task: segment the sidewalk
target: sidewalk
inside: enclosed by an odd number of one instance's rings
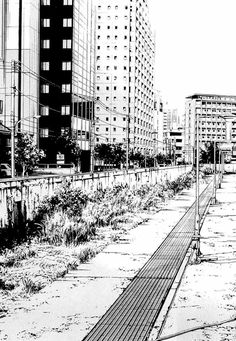
[[[203,341],[207,340],[222,341],[229,341],[236,340],[236,231],[236,174],[224,175],[222,188],[217,190],[217,204],[210,207],[201,231],[201,251],[205,260],[197,265],[189,265],[186,270],[169,313],[161,335],[159,337],[164,340],[164,336],[174,334],[188,329],[192,329],[206,325],[215,324],[214,326],[186,333],[170,339],[172,341]],[[227,320],[233,320],[232,322],[216,325]],[[156,340],[156,337],[151,340]]]

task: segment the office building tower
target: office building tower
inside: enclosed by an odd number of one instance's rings
[[[33,135],[36,140],[37,128],[37,121],[33,118],[38,115],[38,81],[39,57],[39,0],[0,0],[0,14],[1,18],[0,27],[0,70],[1,86],[0,101],[1,105],[0,116],[0,122],[10,128],[15,125],[15,131],[20,133],[24,132]],[[14,99],[10,97],[14,91]]]
[[[191,151],[196,145],[196,139],[199,138],[200,147],[208,142],[227,143],[231,151],[232,156],[236,158],[236,96],[208,94],[195,94],[186,98],[185,106],[184,129],[184,148],[190,156]],[[197,131],[198,126],[198,138],[196,135]]]
[[[55,146],[55,141],[62,135],[67,135],[75,139],[82,151],[81,160],[81,164],[82,170],[89,170],[91,154],[93,146],[94,90],[94,62],[95,52],[94,48],[95,40],[95,16],[93,4],[92,0],[41,0],[40,17],[41,24],[40,33],[40,110],[41,114],[40,123],[40,146],[47,154],[46,162],[53,163],[57,163],[59,152]],[[60,162],[68,163],[71,162],[69,154],[59,155]]]
[[[97,101],[95,107],[96,123],[95,137],[96,135],[96,143],[121,143],[127,148],[135,152],[139,151],[144,154],[153,150],[153,135],[154,85],[154,64],[155,48],[154,39],[149,20],[148,4],[146,0],[139,0],[135,1],[129,0],[97,0],[96,47],[96,97]]]

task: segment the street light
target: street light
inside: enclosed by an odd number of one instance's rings
[[[11,129],[11,177],[14,178],[15,176],[15,132],[17,125],[21,122],[28,119],[36,119],[40,118],[40,115],[36,115],[34,116],[30,116],[19,120],[15,123],[13,125]]]

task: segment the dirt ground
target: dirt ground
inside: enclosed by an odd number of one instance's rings
[[[36,294],[8,293],[8,297],[2,295],[2,316],[0,320],[0,340],[13,341],[25,340],[52,341],[78,341],[82,339],[121,293],[138,271],[142,267],[194,200],[194,188],[181,192],[176,198],[167,200],[163,205],[160,212],[150,212],[144,216],[136,217],[136,223],[118,231],[112,231],[112,235],[107,231],[103,231],[104,238],[97,241],[96,247],[101,248],[98,254],[88,262],[79,265],[77,269],[71,270],[63,277],[46,286]],[[59,257],[63,258],[61,253],[57,254],[53,252],[49,261]],[[39,262],[45,256],[42,249],[41,257],[37,256]],[[28,263],[29,269],[34,267]],[[35,277],[38,271],[35,267]],[[72,249],[70,255],[74,253]],[[147,222],[140,224],[141,221]]]
[[[209,212],[203,225],[201,233],[201,241],[202,263],[194,265],[188,265],[172,306],[168,314],[161,336],[162,337],[178,333],[185,330],[189,330],[189,332],[172,338],[169,340],[178,341],[204,341],[208,340],[221,341],[231,341],[236,340],[236,235],[236,175],[232,174],[224,177],[221,189],[217,189],[217,204],[210,207]],[[206,326],[207,325],[213,325],[198,330],[190,331],[195,328]],[[226,321],[231,322],[220,324],[220,323]]]

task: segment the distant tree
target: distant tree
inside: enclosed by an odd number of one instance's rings
[[[78,140],[74,137],[73,137],[68,133],[64,133],[64,134],[58,137],[56,141],[56,145],[57,151],[65,155],[74,163],[77,169],[80,162],[81,156],[81,149],[79,145],[78,144]]]
[[[134,152],[134,150],[131,150],[130,154],[129,152],[129,158],[130,162],[132,162],[134,164],[138,165],[140,167],[143,165],[145,157],[144,156],[140,151]]]
[[[109,144],[102,143],[101,144],[97,144],[95,147],[95,159],[103,161],[106,165],[107,164],[111,163],[113,158],[112,145],[108,143]]]
[[[214,142],[208,142],[204,144],[204,145],[200,150],[200,162],[203,163],[214,163]],[[216,143],[216,162],[218,162],[219,154],[219,149]]]
[[[123,144],[121,143],[117,144],[113,144],[112,147],[112,154],[113,162],[117,165],[115,166],[120,167],[122,163],[123,164],[124,164],[126,159],[126,149],[125,149]]]
[[[158,153],[155,157],[158,164],[170,164],[171,161],[170,160],[172,159],[172,155],[171,154],[167,154],[166,156],[166,154]]]
[[[45,155],[43,151],[38,149],[32,138],[33,137],[28,134],[19,134],[15,149],[15,160],[16,166],[20,167],[22,170],[22,174],[24,177],[25,173],[27,173],[33,170],[33,169],[37,164]]]

